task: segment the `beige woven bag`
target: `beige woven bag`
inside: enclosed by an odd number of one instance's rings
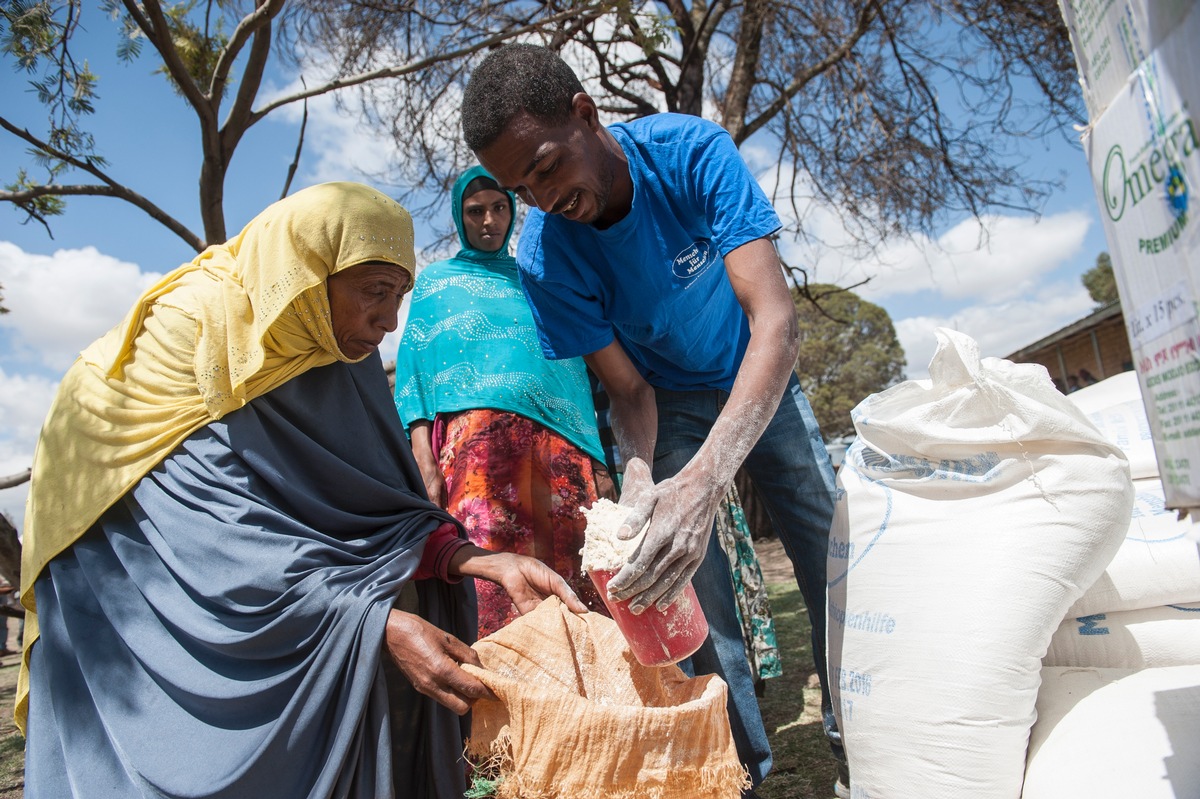
[[[485,668],[463,666],[492,689],[500,701],[480,700],[474,706],[467,755],[475,763],[488,762],[500,775],[497,799],[735,799],[750,782],[736,755],[726,709],[726,684],[714,674],[690,679],[677,666],[643,667],[634,659],[613,620],[596,613],[574,615],[556,597],[549,597],[533,611],[474,645]]]

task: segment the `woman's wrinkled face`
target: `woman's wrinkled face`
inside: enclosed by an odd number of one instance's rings
[[[512,209],[508,195],[498,191],[486,189],[472,194],[463,201],[463,224],[465,237],[471,248],[485,252],[496,252],[503,246],[512,218]]]
[[[348,358],[356,360],[369,354],[377,348],[386,334],[397,329],[398,311],[404,294],[408,289],[409,273],[398,266],[381,262],[368,262],[345,269],[327,278],[327,289],[331,311],[331,323],[339,349]]]

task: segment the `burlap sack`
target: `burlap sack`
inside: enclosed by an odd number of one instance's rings
[[[736,755],[726,709],[726,684],[714,674],[690,679],[677,667],[645,668],[634,659],[613,620],[593,612],[578,617],[552,596],[535,610],[474,645],[485,668],[463,666],[494,691],[499,701],[479,700],[474,706],[467,755],[475,763],[491,760],[503,778],[495,793],[498,798],[546,799],[735,799],[750,782]]]

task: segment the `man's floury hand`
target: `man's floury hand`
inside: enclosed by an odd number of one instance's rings
[[[682,594],[705,556],[716,512],[723,492],[716,488],[686,480],[682,473],[655,485],[646,462],[634,458],[626,466],[620,506],[630,510],[618,534],[618,538],[629,539],[646,527],[643,539],[629,561],[610,581],[607,592],[616,600],[630,599],[630,609],[636,614],[653,604],[663,611]]]

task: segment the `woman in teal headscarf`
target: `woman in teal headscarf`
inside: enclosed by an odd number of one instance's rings
[[[516,260],[507,252],[515,221],[515,199],[479,166],[466,171],[454,185],[451,205],[461,248],[454,257],[431,264],[418,277],[397,358],[395,403],[412,439],[412,447],[430,497],[463,523],[472,542],[482,547],[534,556],[562,575],[591,609],[607,612],[579,563],[586,521],[579,510],[597,499],[597,480],[607,494],[612,484],[604,467],[589,384],[582,359],[547,361],[542,354],[532,316],[519,283]],[[490,634],[516,617],[508,597],[485,582],[479,582],[479,635]]]

